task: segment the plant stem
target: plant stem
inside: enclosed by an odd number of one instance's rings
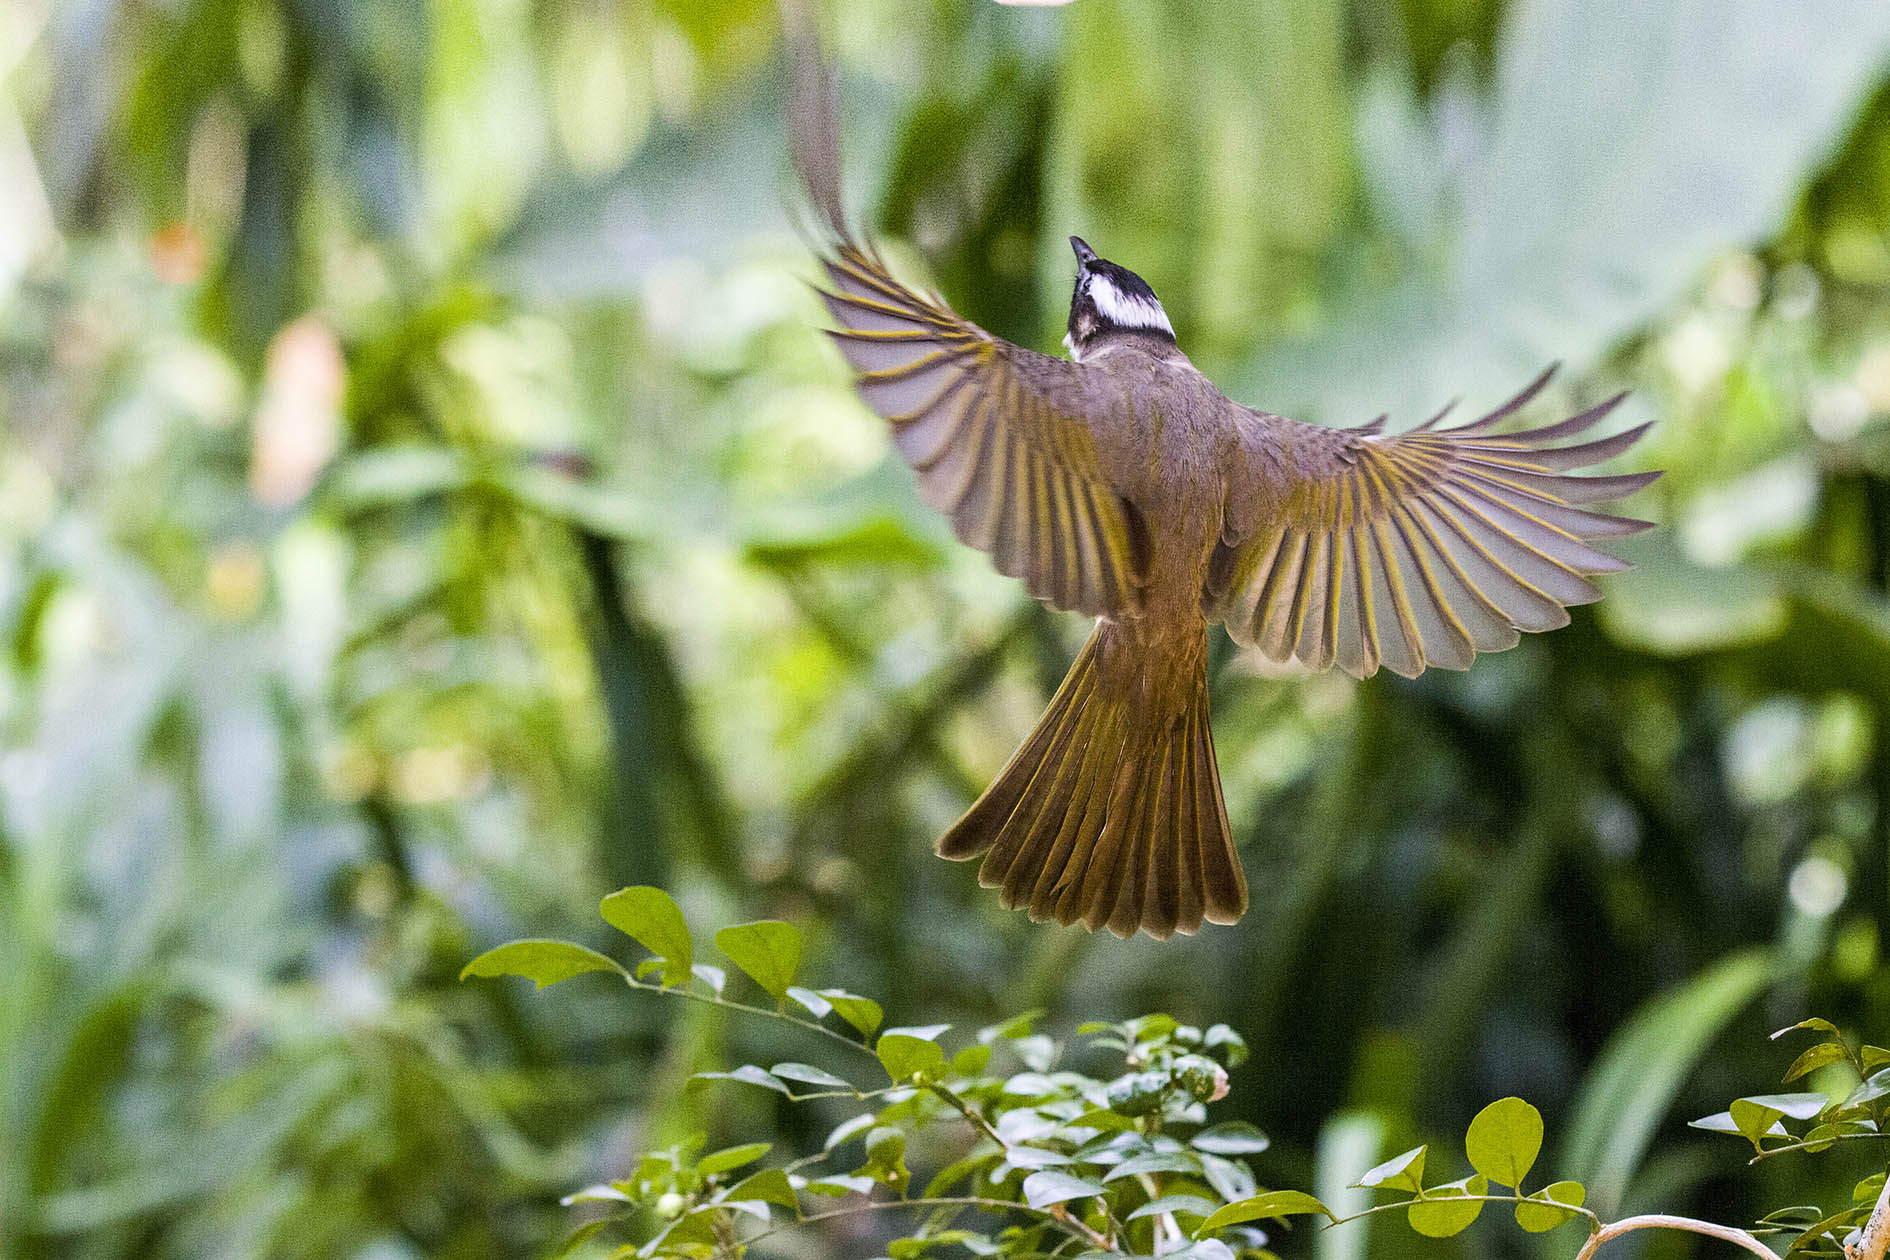
[[[709,1005],[780,1020],[819,1034],[840,1043],[877,1061],[877,1057],[870,1047],[817,1022],[797,1017],[779,1009],[771,1009],[733,1001],[715,995],[696,992],[686,984],[673,987],[668,987],[639,980],[626,973],[623,978],[628,987],[641,991],[678,997]]]
[[[1640,1229],[1663,1228],[1695,1233],[1728,1241],[1745,1249],[1764,1260],[1778,1260],[1777,1255],[1746,1230],[1678,1216],[1650,1214],[1625,1218],[1600,1227],[1591,1234],[1576,1255],[1575,1260],[1591,1260],[1600,1246],[1620,1235]]]
[[[1003,1212],[1014,1211],[1040,1218],[1056,1226],[1072,1238],[1102,1250],[1115,1250],[1104,1238],[1078,1220],[1046,1209],[1032,1208],[1025,1203],[972,1196],[940,1197],[871,1201],[850,1207],[798,1217],[795,1221],[773,1226],[744,1240],[745,1245],[751,1245],[793,1225],[804,1225],[845,1218],[859,1213],[914,1208],[957,1206],[968,1206]]]
[[[1855,1248],[1845,1247],[1847,1260],[1884,1260],[1886,1253],[1890,1248],[1890,1176],[1886,1176],[1885,1184],[1865,1225],[1859,1242]]]

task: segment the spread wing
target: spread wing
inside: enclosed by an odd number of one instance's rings
[[[948,517],[959,539],[990,554],[1000,572],[1022,579],[1032,594],[1058,608],[1110,616],[1136,607],[1148,568],[1147,530],[1133,504],[1114,491],[1100,468],[1089,415],[1112,405],[1079,365],[1019,348],[958,317],[938,299],[921,296],[893,279],[877,256],[843,239],[823,261],[834,290],[821,293],[840,328],[830,334],[854,370],[862,398],[892,424],[894,443],[916,471],[923,500]]]
[[[1336,665],[1357,677],[1373,674],[1380,665],[1409,678],[1429,666],[1466,669],[1477,652],[1511,648],[1522,630],[1543,631],[1568,623],[1567,607],[1601,597],[1590,576],[1630,567],[1589,544],[1640,532],[1650,524],[1575,507],[1629,494],[1660,474],[1571,477],[1564,470],[1597,464],[1629,448],[1648,426],[1571,446],[1550,445],[1592,429],[1620,402],[1620,395],[1556,425],[1500,436],[1490,431],[1532,399],[1548,381],[1547,371],[1517,397],[1476,422],[1436,431],[1438,418],[1409,433],[1382,434],[1383,419],[1363,428],[1331,429],[1253,411],[1238,418],[1238,469],[1230,473],[1229,536],[1213,557],[1204,595],[1208,616],[1223,620],[1234,638],[1276,660],[1296,659],[1318,670]]]

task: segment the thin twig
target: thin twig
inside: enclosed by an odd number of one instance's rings
[[[911,1208],[969,1206],[1002,1212],[1015,1211],[1040,1218],[1059,1228],[1073,1239],[1107,1250],[1112,1250],[1103,1239],[1079,1220],[1044,1209],[1034,1208],[1024,1203],[973,1196],[938,1197],[870,1201],[850,1207],[798,1217],[793,1221],[774,1225],[745,1239],[745,1244],[752,1244],[790,1227],[844,1218],[860,1213]]]
[[[1607,1242],[1626,1233],[1641,1229],[1660,1228],[1690,1232],[1720,1239],[1737,1245],[1765,1260],[1778,1260],[1778,1256],[1747,1230],[1677,1216],[1650,1214],[1625,1218],[1605,1225],[1593,1232],[1576,1255],[1575,1260],[1591,1260],[1598,1248]]]
[[[704,994],[691,989],[687,983],[672,988],[639,980],[626,973],[623,978],[629,987],[641,991],[679,997],[704,1004],[780,1020],[819,1034],[838,1042],[877,1061],[877,1055],[870,1047],[820,1023],[792,1015],[781,1009],[771,1009],[729,1000],[713,994]]]

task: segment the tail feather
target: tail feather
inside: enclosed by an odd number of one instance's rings
[[[1140,930],[1158,938],[1197,931],[1203,921],[1232,923],[1245,911],[1248,895],[1225,813],[1209,724],[1204,667],[1197,659],[1189,685],[1173,688],[1173,712],[1148,712],[1146,695],[1138,702],[1133,676],[1118,679],[1102,668],[1106,636],[1120,631],[1105,621],[1087,643],[1039,723],[984,794],[938,843],[940,855],[961,860],[983,855],[979,882],[999,889],[1005,907],[1026,907],[1033,919],[1107,929],[1124,938]]]

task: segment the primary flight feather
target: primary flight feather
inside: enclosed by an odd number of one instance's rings
[[[867,404],[886,419],[927,503],[947,516],[957,535],[1051,606],[1097,617],[1097,626],[1040,721],[984,794],[938,842],[943,857],[982,860],[978,879],[1034,918],[1162,937],[1240,918],[1248,895],[1223,803],[1208,714],[1205,637],[1213,622],[1268,658],[1367,677],[1382,667],[1410,677],[1431,666],[1453,669],[1568,621],[1567,607],[1600,598],[1592,577],[1628,567],[1594,545],[1650,526],[1580,506],[1632,493],[1659,475],[1569,476],[1628,449],[1647,426],[1573,444],[1612,412],[1621,395],[1554,425],[1507,434],[1495,431],[1548,383],[1548,371],[1494,412],[1463,426],[1384,434],[1381,421],[1348,430],[1300,423],[1230,401],[1189,362],[1150,286],[1072,236],[1077,266],[1063,360],[1002,341],[895,279],[873,248],[853,238],[842,219],[832,138],[808,137],[804,102],[796,158],[830,232],[823,258],[834,338]]]

